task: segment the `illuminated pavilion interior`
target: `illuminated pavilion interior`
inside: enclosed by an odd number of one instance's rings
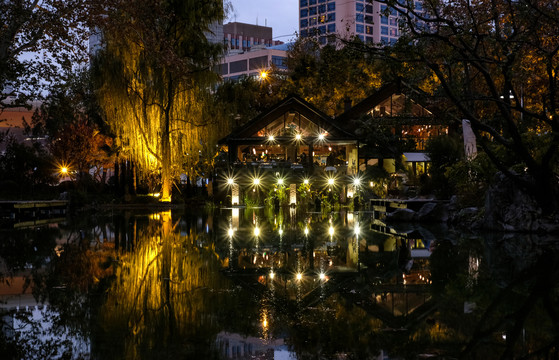
[[[358,147],[358,139],[339,125],[337,121],[333,119],[299,97],[292,95],[233,132],[219,142],[223,144],[227,144],[230,163],[252,166],[257,165],[264,168],[289,167],[294,168],[302,167],[306,168],[331,166],[343,167],[345,173],[352,174],[357,171]]]
[[[365,170],[367,166],[381,165],[390,173],[395,172],[395,156],[386,149],[369,150],[366,143],[367,134],[359,133],[360,120],[369,116],[370,121],[387,129],[402,140],[407,140],[410,147],[404,154],[403,161],[416,174],[420,174],[428,170],[429,158],[424,151],[427,140],[431,137],[448,134],[448,127],[443,119],[436,116],[416,100],[418,92],[400,82],[394,82],[383,87],[336,118],[330,117],[306,101],[293,94],[220,140],[220,144],[228,145],[229,163],[241,166],[255,166],[266,169],[280,168],[284,167],[293,169],[302,168],[309,169],[336,167],[339,174],[351,175]]]

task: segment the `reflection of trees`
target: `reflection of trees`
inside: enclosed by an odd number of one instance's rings
[[[195,355],[207,359],[212,353],[212,340],[219,331],[216,316],[224,310],[221,290],[223,284],[219,272],[221,264],[212,246],[200,246],[197,236],[180,236],[172,231],[170,220],[165,219],[163,225],[149,227],[140,236],[134,252],[123,256],[116,270],[116,278],[108,292],[106,301],[100,311],[100,340],[103,345],[98,350],[101,358],[142,358]]]

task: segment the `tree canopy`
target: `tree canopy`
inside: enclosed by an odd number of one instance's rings
[[[181,173],[192,175],[200,153],[213,137],[220,136],[219,124],[211,129],[206,126],[215,120],[212,106],[203,106],[209,102],[210,87],[217,79],[217,75],[211,71],[222,51],[222,45],[210,43],[207,36],[211,29],[211,25],[222,20],[224,16],[223,1],[203,1],[121,1],[115,0],[109,8],[106,21],[102,24],[101,31],[104,37],[104,48],[97,57],[96,72],[99,99],[104,115],[123,151],[130,159],[136,161],[144,173],[158,174],[162,180],[162,200],[169,201],[173,181]]]
[[[559,128],[559,96],[558,87],[559,53],[559,9],[552,2],[536,0],[482,0],[473,2],[465,0],[447,2],[435,0],[424,0],[421,8],[412,1],[380,0],[398,12],[405,31],[395,47],[369,50],[376,54],[384,53],[389,59],[402,63],[411,63],[426,67],[439,85],[445,96],[456,110],[455,115],[456,120],[463,118],[470,120],[478,142],[498,168],[524,188],[535,195],[542,207],[549,210],[559,209],[558,168]]]

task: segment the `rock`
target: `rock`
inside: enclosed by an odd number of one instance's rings
[[[414,221],[416,217],[416,212],[410,209],[398,209],[394,211],[386,214],[386,220],[389,221],[393,221],[410,222]]]
[[[487,191],[485,202],[485,212],[482,224],[483,228],[496,231],[513,232],[541,232],[550,233],[559,232],[559,224],[556,219],[548,218],[545,217],[542,210],[532,196],[518,187],[512,180],[508,178],[502,173],[498,173],[494,183]]]
[[[447,222],[449,217],[448,214],[447,206],[441,203],[435,202],[430,202],[423,205],[420,209],[417,214],[417,220],[421,222]]]

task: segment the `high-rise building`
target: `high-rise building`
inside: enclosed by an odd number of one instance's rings
[[[301,37],[317,36],[321,44],[336,43],[336,37],[349,38],[357,36],[365,43],[374,44],[372,43],[394,44],[400,35],[400,30],[397,11],[375,1],[367,0],[299,0],[299,32]],[[421,9],[422,1],[418,0],[415,5],[417,9]]]

